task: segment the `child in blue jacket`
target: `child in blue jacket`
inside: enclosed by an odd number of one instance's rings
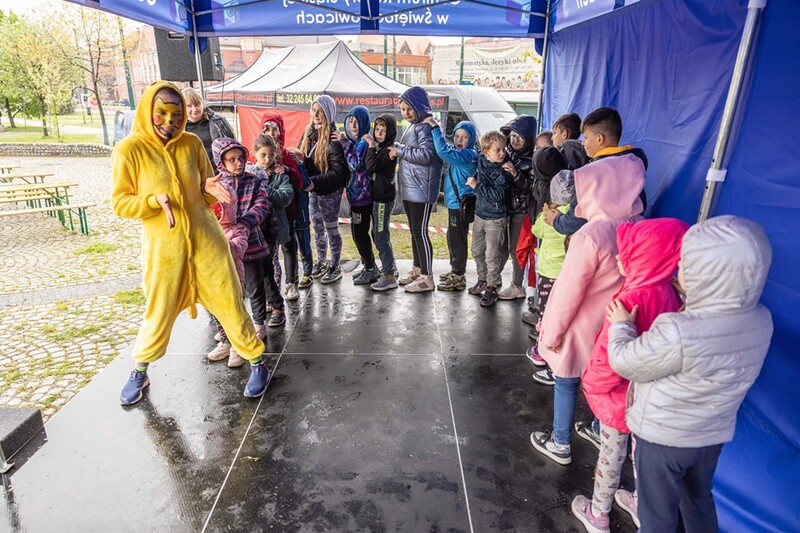
[[[445,291],[460,291],[466,288],[465,274],[467,262],[469,224],[474,220],[474,190],[466,183],[468,178],[473,177],[477,170],[478,151],[475,147],[476,139],[476,129],[470,121],[461,121],[456,125],[452,143],[447,142],[437,121],[431,117],[427,117],[423,122],[431,126],[435,150],[439,157],[449,165],[444,178],[444,186],[445,204],[448,209],[448,219],[447,240],[450,258],[451,271],[441,276],[437,289]],[[462,211],[460,207],[462,202],[466,202],[466,209]]]

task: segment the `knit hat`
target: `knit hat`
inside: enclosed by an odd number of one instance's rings
[[[335,126],[336,116],[336,106],[335,102],[331,96],[324,94],[314,100],[314,103],[318,103],[321,107],[329,125]]]
[[[532,158],[532,165],[535,178],[542,181],[548,181],[560,171],[568,168],[568,164],[562,153],[556,147],[545,147],[535,151]]]
[[[218,170],[226,172],[223,160],[224,154],[233,149],[237,149],[241,150],[245,158],[249,158],[249,151],[240,143],[234,139],[229,137],[221,137],[214,140],[212,144],[212,153],[215,164]]]
[[[569,170],[561,170],[553,177],[550,183],[550,196],[553,203],[557,205],[566,205],[570,204],[575,195],[574,178],[573,172]]]

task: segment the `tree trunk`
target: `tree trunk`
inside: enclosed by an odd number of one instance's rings
[[[14,115],[11,111],[10,102],[8,98],[5,98],[6,116],[8,117],[11,129],[16,127],[14,121]]]
[[[95,95],[97,99],[98,113],[100,117],[103,134],[104,145],[110,146],[107,126],[103,108],[102,104],[102,100],[100,96],[99,89],[96,77],[95,76],[93,86]]]
[[[40,101],[40,110],[42,122],[42,129],[44,137],[48,137],[49,133],[47,123],[47,111],[45,103],[43,97]]]

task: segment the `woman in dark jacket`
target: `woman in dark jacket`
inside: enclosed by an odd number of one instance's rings
[[[333,98],[327,95],[321,95],[312,104],[310,112],[311,119],[303,135],[300,146],[307,172],[311,181],[309,205],[312,224],[314,229],[318,261],[312,272],[312,278],[319,279],[322,284],[332,283],[341,279],[342,273],[339,265],[342,246],[342,238],[338,229],[338,216],[343,188],[349,175],[348,169],[340,142],[332,140],[332,135],[335,131],[336,106]],[[331,251],[330,261],[326,262],[328,244]]]
[[[227,120],[220,114],[215,113],[212,109],[206,108],[199,92],[195,88],[188,87],[182,90],[186,103],[187,121],[185,131],[193,133],[199,137],[203,143],[210,161],[213,161],[212,144],[215,139],[224,137],[235,138],[233,130]]]

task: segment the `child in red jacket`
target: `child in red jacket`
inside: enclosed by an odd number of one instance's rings
[[[601,447],[595,471],[594,491],[591,500],[579,494],[572,502],[572,513],[584,524],[588,531],[609,531],[609,513],[617,491],[617,501],[637,522],[635,495],[623,490],[618,491],[621,470],[626,456],[630,431],[625,423],[626,401],[629,382],[611,369],[608,356],[608,330],[611,323],[606,319],[595,343],[589,363],[582,377],[582,386],[589,405],[601,424]],[[684,221],[668,218],[661,218],[632,223],[623,223],[617,227],[617,265],[624,280],[619,292],[611,299],[623,302],[626,308],[637,310],[635,321],[637,331],[641,333],[648,330],[655,319],[661,313],[678,311],[682,302],[671,283],[678,266],[681,242],[689,227]]]

